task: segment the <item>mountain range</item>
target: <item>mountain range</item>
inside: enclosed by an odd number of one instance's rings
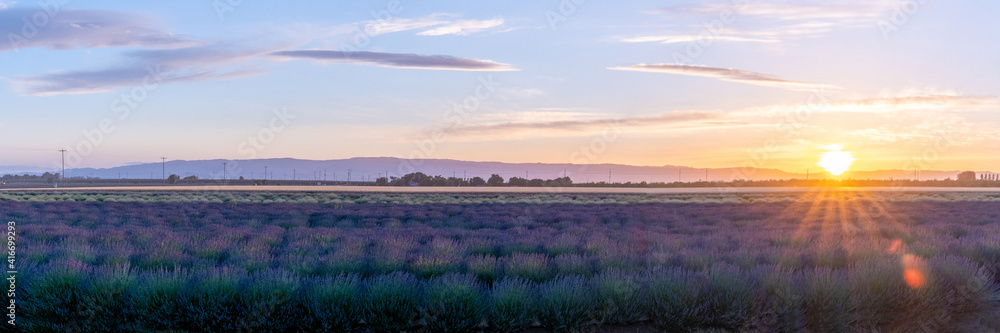
[[[240,178],[262,179],[266,167],[268,179],[283,179],[345,181],[373,180],[383,175],[396,176],[418,171],[430,175],[465,178],[480,177],[487,178],[492,174],[498,174],[507,179],[514,176],[519,177],[549,179],[568,176],[575,182],[672,182],[677,181],[690,182],[706,180],[714,181],[740,179],[754,180],[806,178],[807,173],[792,173],[776,169],[758,168],[698,168],[671,165],[657,166],[637,166],[618,164],[522,163],[484,162],[438,159],[413,160],[387,157],[359,157],[347,159],[325,160],[310,160],[286,158],[238,160],[171,160],[164,163],[148,163],[105,168],[78,168],[66,170],[66,177],[87,177],[108,179],[133,178],[159,179],[163,175],[177,174],[182,177],[195,176],[202,179]],[[837,178],[872,179],[914,179],[913,170],[878,170],[874,171],[850,171]],[[953,178],[962,171],[923,170],[918,177],[923,180]],[[808,178],[832,178],[831,174],[821,171],[818,167],[809,173]],[[36,168],[33,172],[14,172],[0,171],[3,174],[40,174]],[[0,166],[0,170],[24,170],[17,166]]]

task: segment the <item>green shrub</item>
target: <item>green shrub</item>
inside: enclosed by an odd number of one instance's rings
[[[705,313],[704,324],[710,327],[715,327],[735,331],[743,329],[751,320],[756,309],[760,309],[760,303],[758,299],[757,287],[751,275],[734,268],[724,267],[713,267],[707,276],[707,280],[700,295],[703,304],[708,305]]]
[[[595,307],[593,317],[599,323],[616,325],[627,324],[637,322],[642,318],[644,310],[648,307],[640,293],[641,285],[634,274],[615,271],[608,271],[593,277],[589,282],[595,298],[594,303]]]
[[[917,296],[915,291],[907,285],[903,278],[903,270],[898,257],[880,259],[870,259],[857,262],[849,271],[850,284],[857,327],[868,330],[896,330],[906,321],[913,321],[917,303]]]
[[[702,325],[705,314],[708,310],[708,304],[703,303],[700,298],[702,289],[700,279],[701,277],[692,272],[680,269],[656,269],[648,272],[646,276],[647,285],[646,302],[648,306],[646,315],[654,325],[666,331],[682,331]]]
[[[81,331],[98,332],[127,332],[135,330],[135,314],[134,303],[129,292],[135,285],[136,277],[128,264],[117,267],[103,267],[95,270],[90,280],[88,291],[82,299],[91,318],[81,327]]]
[[[593,273],[593,269],[589,260],[581,255],[573,254],[563,254],[555,257],[553,261],[556,267],[558,274],[565,275],[575,275],[588,276]]]
[[[542,282],[548,280],[554,275],[550,266],[549,260],[547,256],[543,254],[533,254],[515,253],[505,260],[505,273],[509,276],[524,278],[537,282]]]
[[[377,276],[366,281],[366,300],[364,317],[370,328],[377,332],[393,332],[408,331],[420,324],[420,315],[424,305],[423,284],[411,275],[397,272],[395,273]]]
[[[485,313],[485,304],[482,291],[478,282],[474,276],[468,275],[449,274],[429,281],[426,292],[427,307],[425,317],[426,328],[433,332],[472,332],[483,322]]]
[[[422,255],[417,256],[410,265],[410,271],[419,277],[426,278],[443,275],[447,273],[455,273],[458,269],[458,265],[461,261],[461,257],[453,254],[437,253]]]
[[[551,256],[558,256],[564,254],[576,254],[579,250],[580,237],[575,235],[565,234],[560,234],[554,238],[548,243],[545,246],[547,253]]]
[[[467,265],[467,271],[475,276],[482,282],[489,284],[496,280],[500,277],[500,263],[497,258],[489,255],[475,255],[468,260]]]
[[[413,239],[404,237],[392,237],[394,238],[379,239],[373,248],[371,257],[372,267],[376,273],[385,274],[398,271],[402,271],[406,269],[407,259],[409,252],[416,247],[416,243]]]
[[[300,319],[293,316],[294,303],[300,284],[300,277],[283,271],[264,271],[251,276],[241,287],[238,295],[240,311],[244,317],[245,325],[241,328],[245,331],[262,332],[283,332]]]
[[[200,274],[191,280],[189,287],[190,292],[183,294],[186,296],[184,313],[189,317],[188,330],[210,332],[237,331],[243,328],[246,314],[242,312],[241,303],[237,296],[240,291],[240,285],[247,276],[245,271],[225,267]]]
[[[846,274],[841,270],[831,270],[827,268],[818,268],[810,273],[805,300],[805,311],[809,330],[815,332],[850,332],[853,319],[850,289]]]
[[[153,331],[161,331],[181,327],[189,319],[181,301],[186,298],[185,292],[191,277],[186,271],[181,269],[168,270],[160,269],[155,271],[143,274],[139,280],[130,291],[137,317],[143,329]]]
[[[489,324],[492,329],[504,333],[518,332],[527,328],[534,322],[534,314],[536,310],[534,288],[527,280],[518,278],[506,278],[493,284],[489,299]]]
[[[357,329],[359,325],[359,319],[362,314],[361,282],[357,275],[341,275],[314,280],[305,287],[300,295],[299,305],[303,308],[304,320],[299,323],[300,330],[310,332],[348,332]]]
[[[772,268],[770,272],[761,273],[763,287],[767,296],[767,303],[764,307],[764,318],[761,323],[767,331],[786,333],[803,332],[806,328],[804,302],[804,277],[801,272],[794,272],[788,269],[779,266]]]
[[[94,313],[90,310],[85,302],[85,298],[88,292],[88,278],[90,269],[78,262],[72,262],[40,268],[39,273],[22,283],[27,285],[25,293],[20,298],[20,312],[23,316],[18,322],[26,332],[53,332],[86,331],[87,323],[92,320]]]
[[[589,315],[593,306],[591,294],[584,279],[578,276],[560,276],[544,284],[539,287],[538,319],[543,326],[551,329],[555,332],[579,332],[582,327],[590,321]]]
[[[350,274],[367,274],[369,270],[369,264],[365,259],[363,249],[356,247],[346,247],[342,246],[339,250],[330,255],[324,256],[319,259],[322,265],[322,272],[329,275]]]
[[[930,258],[927,263],[930,274],[925,290],[927,297],[922,304],[925,310],[920,319],[920,325],[939,332],[976,332],[997,331],[1000,327],[1000,319],[997,315],[1000,311],[1000,284],[995,276],[986,268],[978,265],[964,258],[951,256]]]

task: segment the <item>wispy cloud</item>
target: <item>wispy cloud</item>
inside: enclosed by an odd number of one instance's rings
[[[575,120],[558,120],[505,122],[485,124],[474,124],[450,127],[441,129],[453,139],[473,139],[535,135],[549,136],[554,135],[568,135],[601,131],[610,127],[619,128],[672,127],[705,127],[734,126],[743,125],[743,122],[723,121],[715,121],[722,115],[718,113],[702,111],[678,111],[654,115],[617,118],[606,118]]]
[[[865,28],[873,26],[878,19],[888,17],[895,9],[907,5],[904,0],[867,1],[853,0],[814,2],[790,1],[739,3],[700,3],[665,7],[652,10],[653,13],[671,15],[688,27],[669,33],[657,33],[637,37],[621,38],[626,42],[651,42],[672,43],[699,40],[732,41],[737,42],[774,42],[792,38],[809,38],[822,37],[835,30],[846,29]],[[702,20],[706,18],[713,18],[727,12],[738,18],[739,24],[729,24],[708,34]],[[690,19],[692,23],[685,23],[684,19]],[[700,30],[702,34],[692,34]]]
[[[198,44],[185,36],[169,33],[154,27],[148,23],[155,20],[139,15],[114,11],[100,10],[78,10],[62,9],[55,15],[48,16],[48,21],[44,26],[26,30],[23,19],[31,20],[34,15],[44,12],[21,9],[0,10],[0,36],[4,36],[5,43],[0,43],[0,52],[16,49],[39,47],[53,49],[63,49],[143,46],[150,47],[182,47]]]
[[[369,64],[384,67],[442,70],[475,71],[514,71],[519,70],[509,65],[490,60],[463,58],[446,55],[426,55],[407,53],[396,53],[361,51],[302,50],[271,52],[273,56],[296,59],[310,59],[336,62]]]
[[[104,92],[117,88],[139,85],[151,75],[156,77],[158,84],[195,81],[214,79],[227,79],[262,74],[263,70],[249,67],[245,64],[253,58],[270,51],[266,48],[250,49],[237,47],[226,43],[217,43],[208,45],[174,49],[139,50],[126,53],[121,65],[103,69],[55,72],[41,75],[12,78],[14,89],[26,94],[42,96],[64,94],[80,94]]]
[[[17,3],[15,2],[17,1],[8,1],[0,0],[0,10],[4,10]]]
[[[430,36],[453,35],[462,35],[462,36],[487,30],[491,28],[500,26],[504,24],[504,21],[501,17],[489,20],[458,20],[418,33],[418,35]]]
[[[406,31],[427,29],[416,34],[421,36],[466,35],[486,31],[503,26],[505,20],[499,17],[487,20],[465,19],[454,19],[460,15],[443,13],[437,13],[421,17],[413,18],[406,18],[396,17],[384,20],[371,20],[354,23],[354,25],[358,25],[372,36]]]
[[[690,65],[657,63],[659,64],[643,64],[629,66],[609,67],[610,70],[634,71],[685,75],[715,78],[726,81],[793,90],[806,91],[821,88],[835,88],[832,86],[798,81],[794,81],[775,78],[765,74],[749,71],[724,68]]]
[[[747,42],[755,42],[774,43],[780,41],[776,39],[756,38],[734,36],[712,35],[652,35],[650,36],[645,36],[626,38],[621,39],[621,41],[633,43],[646,42],[657,42],[665,44],[689,42],[703,40],[717,40],[724,41]]]
[[[800,111],[806,108],[813,113],[843,112],[887,114],[893,113],[923,111],[946,112],[961,112],[983,110],[989,110],[1000,108],[1000,99],[994,96],[947,95],[938,94],[924,94],[893,97],[839,100],[809,105],[795,104],[782,104],[751,108],[732,113],[736,115],[778,116]]]
[[[680,14],[717,15],[724,11],[733,11],[742,16],[753,16],[777,20],[805,20],[873,18],[878,17],[886,12],[905,5],[905,1],[898,0],[865,1],[857,0],[842,1],[809,2],[799,1],[789,1],[738,3],[723,2],[719,3],[701,3],[666,7],[655,10],[657,12]]]
[[[449,23],[446,14],[433,14],[427,16],[416,18],[406,18],[396,17],[384,20],[372,20],[355,23],[357,25],[361,25],[363,29],[374,36],[391,33],[422,29]]]
[[[207,71],[187,73],[187,74],[174,71],[163,72],[161,67],[150,67],[144,68],[136,66],[88,71],[78,71],[54,73],[22,78],[18,78],[14,83],[15,89],[30,95],[41,96],[47,96],[63,94],[82,94],[104,92],[120,87],[137,86],[145,83],[150,84],[160,84],[218,79],[229,79],[256,75],[261,74],[262,70],[242,69],[230,71]]]
[[[146,48],[124,52],[116,65],[107,68],[52,72],[38,75],[9,78],[14,89],[24,94],[40,96],[64,94],[81,94],[105,92],[118,88],[142,84],[149,74],[148,68],[156,68],[160,83],[170,83],[237,78],[256,75],[266,72],[259,65],[280,58],[306,58],[327,61],[371,64],[384,67],[474,71],[513,71],[518,70],[510,65],[489,60],[463,58],[445,55],[426,55],[403,53],[331,51],[302,50],[298,51],[280,51],[299,46],[310,41],[295,38],[266,45],[238,41],[218,42],[188,39],[160,32],[139,23],[153,20],[122,13],[105,11],[66,11],[57,16],[64,21],[53,21],[44,29],[48,34],[39,33],[17,47],[41,47],[56,48],[137,46]],[[382,33],[435,27],[448,28],[434,34],[465,34],[496,26],[497,21],[451,20],[449,15],[441,14],[421,19],[397,19],[385,21],[379,28]],[[0,21],[0,28],[11,29],[18,20]],[[24,13],[9,14],[13,10],[0,13],[16,18]],[[0,51],[10,45],[1,44]]]

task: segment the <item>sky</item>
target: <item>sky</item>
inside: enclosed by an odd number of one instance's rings
[[[324,1],[270,2],[242,0],[148,2],[47,0],[39,2],[0,0],[0,167],[54,169],[64,148],[67,168],[108,167],[173,159],[240,159],[289,157],[315,160],[381,156],[511,162],[594,163],[774,168],[794,172],[816,167],[825,152],[847,152],[854,160],[851,170],[916,169],[1000,171],[1000,45],[1000,21],[991,18],[1000,8],[997,1],[584,1]]]

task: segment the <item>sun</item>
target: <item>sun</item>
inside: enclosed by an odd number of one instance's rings
[[[851,152],[843,151],[841,146],[837,145],[829,145],[822,147],[829,150],[819,155],[820,159],[817,165],[823,168],[832,175],[838,176],[849,170],[850,167],[855,160]]]

